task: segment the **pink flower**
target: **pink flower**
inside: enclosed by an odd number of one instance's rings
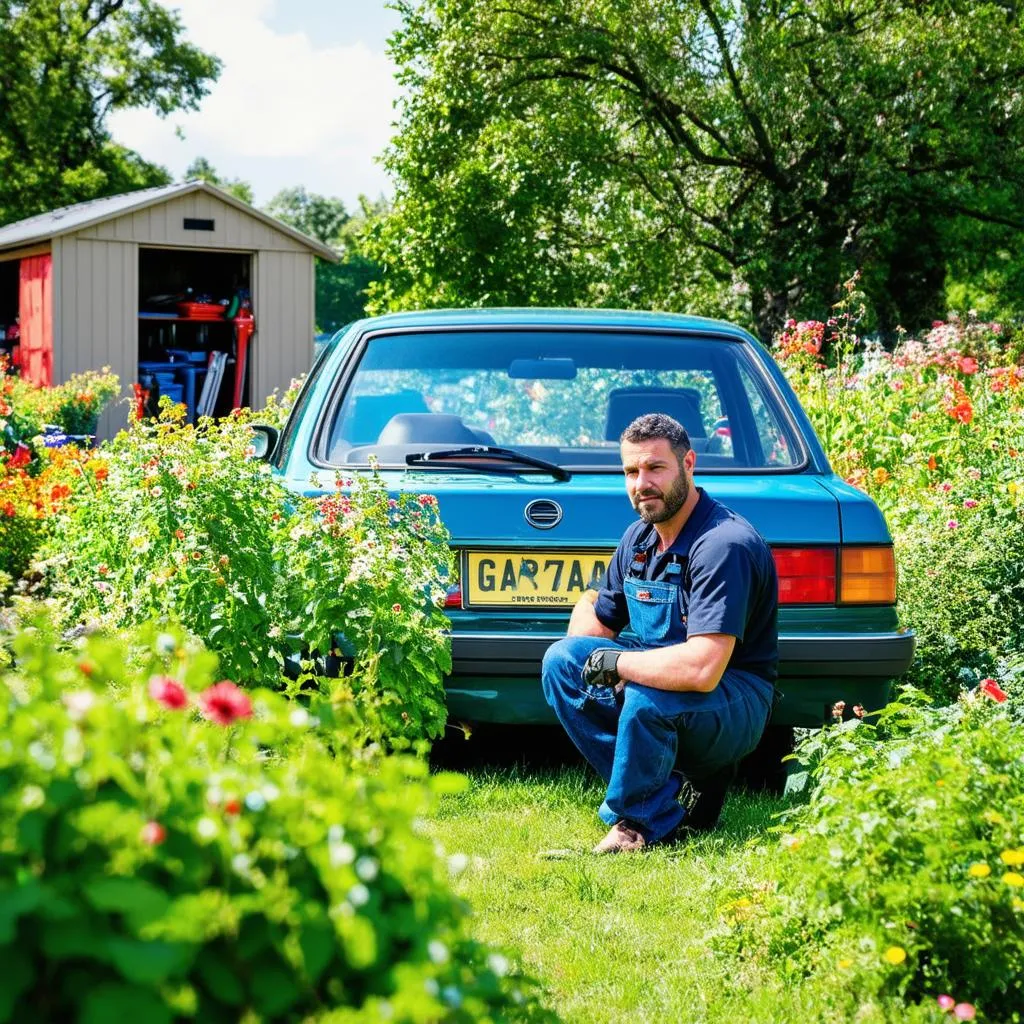
[[[966,356],[961,358],[959,366],[962,373],[966,375],[972,375],[978,371],[978,361],[972,357]]]
[[[162,844],[166,838],[166,829],[159,822],[153,821],[149,821],[143,827],[140,834],[142,841],[148,845],[155,846]]]
[[[401,612],[402,608],[401,603],[394,603],[392,606],[392,611],[397,614]]]
[[[978,503],[977,500],[968,498],[964,500],[963,505],[965,508],[969,509],[977,507]]]
[[[984,694],[993,700],[998,703],[1002,703],[1009,699],[1007,695],[993,678],[987,677],[980,682],[979,687],[980,692]]]
[[[949,493],[952,489],[952,485],[949,481],[944,481],[940,486],[940,490],[945,493]]]
[[[942,994],[937,997],[936,1001],[940,1009],[947,1012],[953,1008],[955,1004],[955,1000],[947,994]]]
[[[153,676],[149,684],[149,695],[156,701],[168,709],[177,710],[184,708],[188,705],[188,696],[182,684],[169,676]]]
[[[972,467],[967,469],[967,474],[971,479],[976,480],[980,480],[982,475],[980,470]]]
[[[976,1011],[973,1005],[965,1002],[961,1002],[956,1004],[953,1008],[953,1014],[956,1019],[964,1021],[969,1021],[974,1019],[976,1015]]]
[[[204,691],[199,697],[199,703],[204,717],[220,725],[230,725],[240,719],[249,719],[252,715],[252,706],[250,698],[235,684],[228,680],[223,680]]]
[[[959,525],[958,521],[954,519],[950,519],[946,525],[948,530],[953,530],[958,529]]]

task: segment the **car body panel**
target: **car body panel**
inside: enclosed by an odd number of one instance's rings
[[[892,544],[884,519],[871,498],[835,476],[807,417],[777,364],[754,338],[736,326],[695,317],[623,311],[478,309],[398,314],[357,322],[328,342],[297,402],[273,461],[283,484],[297,492],[316,495],[335,488],[335,473],[352,476],[360,467],[332,466],[325,461],[325,423],[340,405],[343,381],[374,338],[397,333],[589,331],[624,335],[624,343],[637,344],[639,335],[666,335],[744,345],[762,370],[788,424],[803,441],[799,467],[735,472],[703,471],[698,453],[695,481],[717,499],[748,519],[773,547]],[[611,551],[636,515],[626,496],[621,467],[573,472],[567,481],[545,472],[507,470],[502,472],[432,468],[383,468],[380,473],[391,493],[433,493],[456,552],[516,551],[522,553]],[[783,724],[818,725],[836,699],[876,707],[886,701],[891,679],[907,669],[913,654],[914,634],[901,629],[894,606],[783,605],[779,614],[781,704],[774,719]],[[569,605],[562,609],[482,607],[450,609],[454,670],[447,683],[450,714],[459,719],[504,722],[544,722],[553,720],[540,692],[539,669],[544,650],[565,633]],[[529,502],[539,499],[557,502],[562,512],[557,525],[541,530],[529,524],[524,513]]]

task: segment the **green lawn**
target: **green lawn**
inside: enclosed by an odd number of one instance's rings
[[[595,812],[602,795],[595,776],[576,765],[534,772],[519,766],[471,770],[469,792],[447,798],[428,828],[449,854],[466,853],[469,865],[456,880],[456,889],[474,908],[477,937],[521,955],[523,968],[544,984],[548,1002],[568,1023],[595,1024],[628,1021],[702,1022],[883,1021],[932,1019],[900,1008],[863,1004],[837,980],[808,982],[786,977],[783,964],[749,964],[711,949],[710,939],[729,930],[724,908],[752,882],[767,884],[778,864],[775,839],[765,833],[782,801],[739,793],[731,794],[719,830],[680,846],[600,859],[588,852],[605,831]],[[574,851],[567,859],[545,860],[540,854],[556,847]]]

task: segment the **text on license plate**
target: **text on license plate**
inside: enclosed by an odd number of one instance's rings
[[[600,585],[608,566],[610,554],[606,552],[464,552],[462,587],[465,605],[470,606],[495,605],[572,606],[586,589]]]

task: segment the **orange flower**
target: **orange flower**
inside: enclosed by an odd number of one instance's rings
[[[931,455],[928,460],[927,467],[929,471],[935,471],[937,468],[937,461],[934,455]]]

